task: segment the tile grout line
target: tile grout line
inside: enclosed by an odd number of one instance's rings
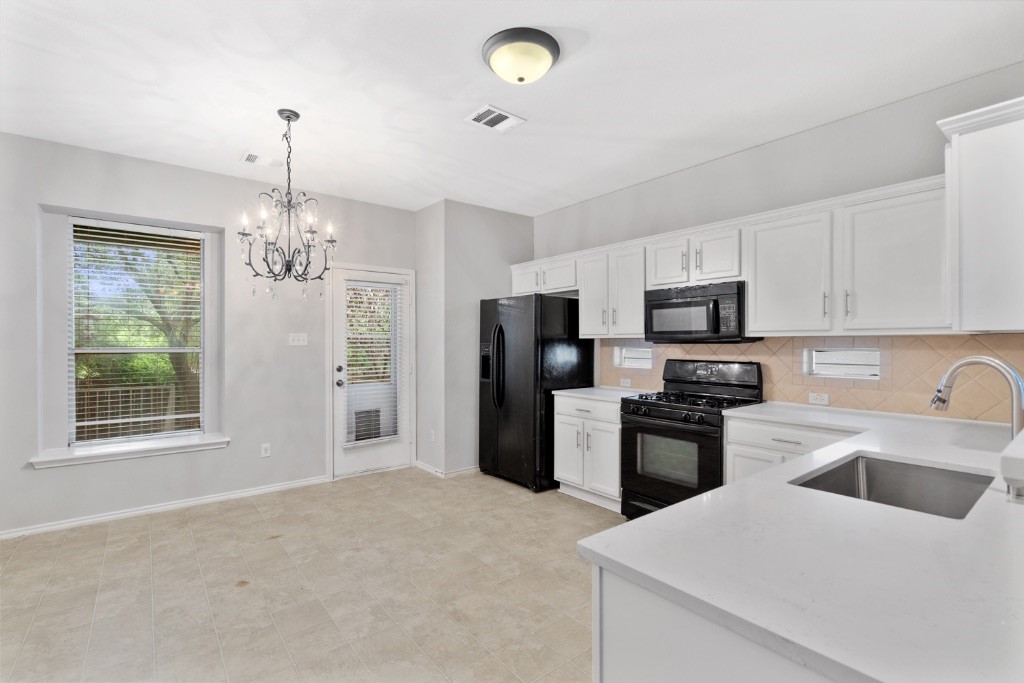
[[[62,538],[61,543],[49,572],[40,597],[33,612],[32,618],[30,619],[28,628],[11,665],[11,673],[12,677],[20,658],[25,643],[37,616],[41,603],[46,594],[46,589],[52,579],[53,573],[65,545],[70,534],[66,532]]]
[[[25,535],[17,537],[18,541],[10,555],[0,568],[0,576],[14,557],[20,548],[26,537]]]
[[[82,656],[82,673],[78,680],[83,680],[85,676],[85,666],[91,645],[91,641],[96,618],[96,610],[100,588],[102,585],[103,571],[106,564],[106,559],[110,538],[110,524],[106,523],[106,529],[107,533],[104,544],[104,548],[100,566],[100,573],[97,581],[96,596],[93,603],[93,613],[90,622],[89,635],[87,639],[86,646]]]
[[[157,639],[156,622],[155,587],[155,564],[153,558],[153,519],[151,515],[149,527],[149,552],[151,569],[150,570],[150,597],[151,617],[152,639],[152,651],[153,681],[157,680],[156,663],[156,643]]]
[[[400,622],[396,620],[373,593],[367,588],[363,582],[347,565],[342,558],[338,557],[333,549],[330,545],[325,543],[333,556],[346,568],[363,590],[365,590],[377,604],[392,620],[399,629],[409,640],[413,642],[420,654],[422,654],[441,675],[441,676],[447,680],[451,677],[445,675],[418,643],[416,643],[402,626]],[[375,552],[379,555],[381,554],[374,547],[372,543],[359,534],[359,532],[346,523],[343,522],[345,526],[364,542]],[[353,650],[368,672],[372,673],[374,669],[389,663],[395,660],[390,660],[381,664],[377,667],[370,667],[359,653],[354,647]],[[396,572],[405,577],[405,574],[398,569],[386,558],[381,555],[385,562]],[[315,528],[312,529],[318,539],[323,540],[322,538]],[[337,622],[332,615],[328,614],[337,627],[338,626]],[[390,627],[385,627],[372,633],[378,633]],[[429,596],[425,596],[433,603],[436,604]],[[348,641],[350,648],[352,641]],[[365,637],[373,634],[366,634],[366,636],[360,636]],[[320,496],[317,497],[319,501]],[[416,590],[419,590],[418,586]]]
[[[253,579],[254,583],[263,603],[271,617],[275,630],[288,657],[288,660],[291,664],[296,674],[298,673],[298,668],[291,653],[288,649],[274,613],[266,599],[260,586],[260,582],[253,571],[242,547],[238,542],[237,536],[235,536],[236,543],[242,556],[242,560]],[[256,510],[264,524],[268,525],[266,530],[270,531],[270,527],[265,518],[262,512],[256,504],[251,502],[252,507]],[[233,525],[231,528],[233,537],[235,533]],[[279,671],[274,671],[266,675],[268,676]],[[232,677],[228,674],[229,682]],[[284,554],[288,555],[286,549]],[[289,554],[289,559],[291,559]]]
[[[192,522],[191,517],[188,512],[189,508],[185,507],[186,520],[193,549],[199,569],[204,592],[207,600],[207,605],[210,610],[210,614],[214,629],[214,634],[217,640],[218,648],[221,658],[221,662],[226,678],[227,674],[226,662],[214,612],[212,608],[212,604],[209,597],[209,593],[203,569],[203,563],[199,555],[192,526]]]

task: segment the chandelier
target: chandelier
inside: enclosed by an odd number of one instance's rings
[[[254,233],[250,231],[250,219],[245,212],[242,217],[242,230],[238,233],[244,262],[252,271],[254,278],[264,278],[268,281],[266,291],[275,299],[279,298],[273,284],[290,278],[303,284],[302,295],[306,299],[308,282],[323,281],[332,264],[337,241],[333,237],[333,224],[327,221],[327,239],[318,238],[318,201],[302,192],[293,196],[291,186],[291,124],[299,119],[299,113],[288,109],[280,109],[277,113],[286,123],[287,127],[282,139],[287,145],[286,167],[287,183],[283,193],[277,188],[259,194],[258,217],[255,222]],[[252,292],[255,297],[256,288],[254,284]]]

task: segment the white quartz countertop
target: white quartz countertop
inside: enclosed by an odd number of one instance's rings
[[[565,396],[616,403],[620,402],[621,398],[637,394],[637,390],[629,389],[622,389],[610,387],[587,387],[580,388],[557,390],[551,392],[556,396]]]
[[[580,541],[577,550],[588,560],[835,680],[928,681],[1024,681],[1024,505],[1008,504],[999,471],[999,453],[1011,439],[1008,425],[770,403],[730,410],[726,416],[861,431],[852,437],[739,481]],[[903,460],[989,474],[996,478],[964,520],[956,520],[798,487],[788,482],[861,449]]]

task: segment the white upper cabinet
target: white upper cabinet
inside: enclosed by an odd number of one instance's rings
[[[842,312],[842,326],[844,330],[948,328],[952,325],[951,310],[948,227],[945,217],[945,193],[941,188],[851,206],[842,210],[843,290],[837,293],[836,314]]]
[[[579,258],[578,266],[580,309],[580,337],[642,337],[644,333],[644,248],[638,246]]]
[[[581,337],[608,336],[610,324],[608,313],[609,273],[609,259],[607,254],[603,253],[580,258],[578,264],[579,294],[579,332]]]
[[[645,288],[644,247],[634,247],[612,252],[609,256],[609,291],[611,335],[617,337],[642,337],[644,333],[644,294]]]
[[[559,260],[529,263],[512,266],[512,293],[516,295],[534,293],[544,293],[575,290],[577,287],[576,258],[570,258]]]
[[[541,266],[541,292],[551,292],[572,290],[577,289],[576,259],[572,258],[559,261],[544,262]]]
[[[749,262],[749,283],[747,301],[747,333],[752,336],[782,332],[793,333],[829,331],[832,326],[831,311],[832,213],[826,211],[756,224],[745,229]]]
[[[654,243],[646,246],[646,285],[648,289],[660,287],[680,285],[688,283],[690,278],[690,269],[689,238],[682,237],[666,241]]]
[[[540,266],[535,264],[525,264],[512,267],[512,294],[516,295],[533,293],[537,293],[541,291]]]
[[[740,232],[737,228],[693,236],[690,240],[693,252],[693,281],[702,281],[735,278],[740,276]]]
[[[954,234],[958,236],[960,329],[972,331],[1024,331],[1024,278],[1021,273],[1024,250],[1024,107],[1024,97],[941,121],[937,124],[952,142],[947,164],[947,185],[951,194],[950,209]]]

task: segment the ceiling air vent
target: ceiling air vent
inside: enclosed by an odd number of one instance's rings
[[[525,122],[523,118],[489,105],[487,105],[470,114],[465,120],[476,125],[482,126],[503,133]]]
[[[258,154],[246,151],[242,153],[239,159],[241,162],[267,167],[280,168],[284,166],[284,162],[278,159],[262,156]]]

